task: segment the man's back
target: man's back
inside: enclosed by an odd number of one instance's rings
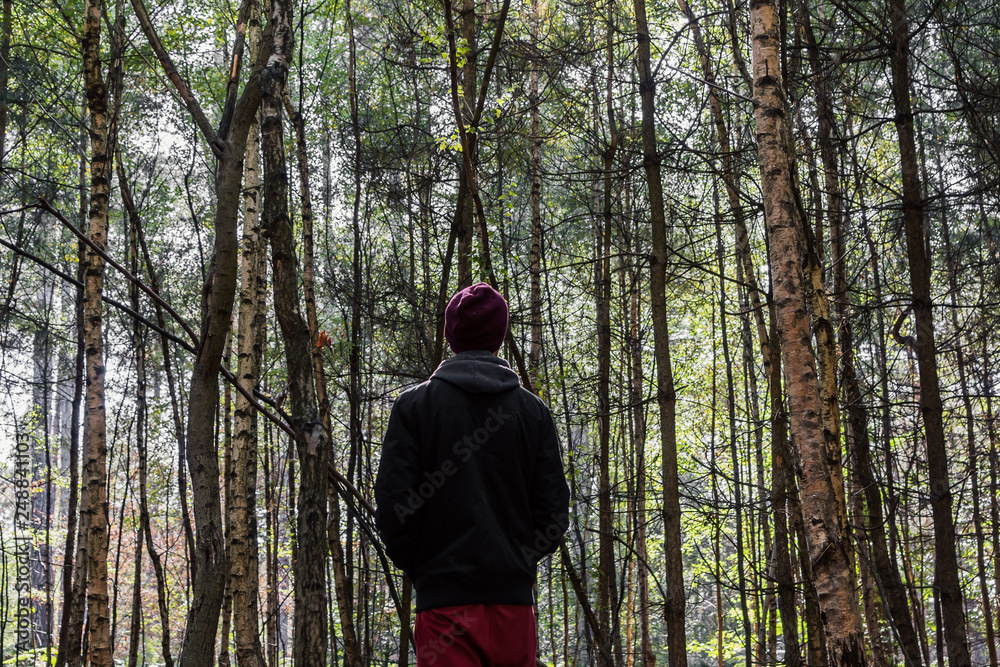
[[[412,579],[417,590],[417,610],[464,604],[531,604],[537,560],[556,549],[567,524],[568,492],[564,478],[554,426],[546,405],[520,386],[516,375],[505,363],[486,351],[467,351],[445,361],[430,380],[402,394],[394,406],[385,438],[377,483],[378,524],[390,556]]]
[[[414,636],[418,667],[533,667],[537,648],[533,592],[538,560],[555,550],[568,524],[568,493],[553,421],[545,404],[520,386],[516,374],[496,354],[508,333],[509,311],[505,298],[490,286],[481,282],[458,291],[445,309],[445,337],[456,355],[443,362],[428,381],[402,394],[393,406],[383,444],[376,486],[376,521],[389,557],[415,584],[417,613]]]

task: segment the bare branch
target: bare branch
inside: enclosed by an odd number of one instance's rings
[[[170,56],[163,45],[152,23],[142,0],[131,0],[132,6],[150,45],[164,69],[167,76],[177,89],[188,110],[217,157],[221,156],[224,151],[223,143],[208,120],[190,89],[180,76]]]

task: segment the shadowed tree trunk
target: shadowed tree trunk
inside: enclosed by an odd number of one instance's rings
[[[86,262],[85,245],[78,241],[77,277],[80,285],[76,290],[75,311],[75,334],[76,350],[73,373],[74,385],[71,414],[69,458],[69,493],[66,510],[67,518],[62,580],[62,590],[63,596],[59,640],[55,663],[55,667],[65,667],[68,654],[78,654],[78,648],[74,651],[69,648],[78,645],[82,627],[82,613],[81,602],[74,596],[74,554],[76,539],[79,493],[80,416],[84,395],[85,369],[85,350],[83,318],[84,291],[82,285]],[[87,215],[86,188],[86,158],[84,154],[79,160],[80,202],[79,220],[82,227]],[[81,611],[79,624],[74,616],[77,609]],[[75,644],[71,643],[71,637],[75,637]],[[80,136],[82,146],[84,136]]]
[[[661,176],[661,160],[657,149],[655,124],[655,88],[650,51],[650,42],[645,0],[634,0],[637,46],[637,60],[642,115],[641,130],[644,167],[649,195],[652,242],[650,272],[650,290],[655,360],[657,372],[657,400],[659,409],[662,456],[664,541],[666,572],[666,596],[664,614],[667,631],[669,667],[687,667],[685,615],[685,600],[681,546],[681,521],[676,434],[676,396],[671,362],[666,303],[666,266],[667,258],[666,225]]]
[[[458,288],[461,289],[472,284],[472,240],[475,221],[474,201],[471,190],[475,186],[468,181],[470,177],[475,177],[477,133],[469,133],[467,143],[468,157],[473,167],[473,174],[469,173],[461,160],[458,167],[459,174],[458,209],[456,216],[458,255],[457,259],[458,275]],[[461,0],[460,22],[461,36],[465,47],[461,81],[464,106],[463,120],[467,124],[472,121],[472,110],[476,109],[477,93],[478,56],[476,0]]]
[[[609,135],[607,146],[597,148],[603,163],[602,217],[595,222],[595,247],[597,259],[594,263],[594,280],[596,300],[596,322],[598,375],[597,382],[597,420],[599,456],[598,497],[598,533],[599,551],[597,579],[598,583],[598,616],[606,642],[605,648],[599,653],[598,666],[603,667],[614,667],[604,659],[612,654],[611,643],[619,624],[611,621],[612,609],[615,605],[616,571],[613,538],[614,526],[611,501],[610,456],[611,423],[610,404],[611,340],[610,308],[611,304],[611,290],[610,259],[613,218],[613,177],[614,161],[619,141],[613,106],[613,1],[609,1],[607,23],[607,69],[606,108]],[[594,104],[595,125],[600,109],[595,95]],[[615,652],[615,664],[621,665],[621,655]]]
[[[150,525],[146,501],[147,463],[146,423],[147,419],[145,333],[138,320],[132,319],[132,343],[136,369],[136,397],[135,442],[138,461],[138,481],[140,488],[140,524],[136,530],[133,567],[133,594],[130,615],[128,658],[128,667],[137,667],[142,628],[142,554],[146,535],[143,527]],[[134,276],[138,276],[139,256],[138,238],[135,221],[131,219],[128,226],[130,270]],[[135,313],[140,313],[139,292],[136,283],[129,283],[130,305]],[[119,153],[118,158],[119,176],[124,173]],[[120,177],[120,185],[125,181]]]
[[[3,165],[6,148],[6,135],[9,105],[8,100],[9,92],[8,81],[9,77],[10,45],[12,25],[12,0],[3,0],[2,24],[0,24],[0,67],[0,169]]]
[[[976,577],[979,582],[980,599],[979,603],[983,618],[987,651],[990,667],[997,667],[997,651],[994,639],[994,614],[987,575],[985,551],[985,538],[981,510],[981,494],[978,444],[974,409],[969,385],[966,353],[962,341],[962,330],[959,320],[959,269],[961,242],[958,249],[953,248],[947,201],[943,197],[940,206],[942,233],[944,244],[950,299],[950,318],[956,340],[956,353],[960,388],[965,418],[965,431],[972,501],[972,520],[976,546]],[[939,152],[935,157],[939,183],[944,183],[944,171]]]
[[[909,31],[904,0],[890,0],[888,4],[891,22],[889,59],[891,64],[893,98],[899,147],[902,187],[902,213],[916,333],[915,347],[918,362],[920,411],[924,422],[930,498],[934,527],[934,583],[935,599],[940,601],[950,667],[970,667],[971,661],[966,636],[963,596],[958,573],[957,538],[952,510],[952,496],[949,484],[948,461],[937,367],[930,280],[930,260],[926,255],[923,225],[924,211],[913,125],[913,113],[910,99],[909,52]]]
[[[528,90],[529,113],[530,169],[530,192],[529,201],[531,217],[531,245],[529,261],[530,287],[529,298],[530,344],[528,358],[532,381],[538,386],[542,347],[541,245],[542,241],[541,188],[541,157],[539,77],[540,57],[538,39],[540,19],[540,9],[539,0],[531,0],[530,29],[531,48],[529,54],[530,60]]]
[[[329,518],[328,535],[334,579],[334,586],[347,667],[362,667],[362,651],[358,643],[354,617],[353,582],[345,558],[345,552],[340,536],[341,514],[340,500],[336,487],[329,488]],[[323,370],[322,345],[318,339],[318,322],[314,292],[314,269],[310,218],[308,225],[303,214],[303,240],[305,267],[305,286],[307,315],[314,346],[312,359],[316,385],[316,393],[325,428],[331,433],[331,422]],[[348,75],[352,133],[355,142],[353,160],[354,194],[352,213],[356,230],[361,196],[361,146],[356,69],[356,49],[354,17],[350,0],[345,1],[345,15],[348,31],[349,63]],[[300,179],[305,189],[308,183],[307,175],[302,167],[305,163],[304,128],[301,123],[296,126],[299,134],[299,149]],[[356,349],[355,325],[352,318],[352,378],[354,377],[355,357],[360,364],[360,351]],[[352,383],[351,442],[355,442],[354,433],[358,430],[353,400],[354,388]],[[360,274],[360,257],[356,257],[353,264],[358,268],[353,277],[358,281]],[[360,252],[360,237],[355,234],[355,255]],[[401,640],[400,661],[404,660],[406,642]],[[401,633],[409,631],[409,621],[401,622]],[[353,304],[352,308],[360,314],[360,304]]]
[[[640,653],[642,667],[655,667],[656,655],[652,647],[649,613],[649,573],[647,549],[646,473],[645,464],[646,424],[645,406],[643,398],[642,342],[640,330],[640,297],[636,282],[638,278],[637,272],[629,265],[629,276],[631,287],[629,314],[629,353],[631,364],[630,404],[632,408],[633,442],[636,452],[636,539],[637,579],[641,636]]]
[[[264,226],[270,241],[274,307],[284,343],[292,424],[298,461],[299,489],[297,495],[294,573],[294,664],[300,667],[322,667],[327,659],[326,544],[329,437],[320,420],[316,400],[310,330],[300,310],[298,263],[287,197],[287,173],[282,122],[282,98],[292,52],[292,9],[284,0],[272,0],[271,21],[275,32],[268,62],[261,75],[262,108],[261,123],[264,175]]]

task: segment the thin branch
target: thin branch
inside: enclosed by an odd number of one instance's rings
[[[903,336],[900,330],[903,323],[914,307],[911,302],[899,315],[893,327],[892,332],[893,339],[899,344],[915,350],[916,342],[914,336]]]
[[[39,197],[39,207],[53,215],[76,236],[108,263],[115,268],[140,289],[166,310],[185,331],[194,343],[200,347],[200,340],[193,330],[181,316],[165,301],[157,294],[123,267],[92,241],[71,222],[64,216],[50,205],[45,198]]]
[[[479,97],[472,122],[472,127],[478,127],[484,108],[489,85],[499,51],[504,31],[507,16],[510,4],[510,0],[504,0],[501,10],[490,51],[485,68],[483,81],[481,85]]]
[[[150,45],[164,69],[167,76],[177,89],[188,110],[217,157],[221,157],[224,151],[224,147],[222,142],[202,110],[197,100],[177,71],[176,67],[157,34],[142,0],[131,0],[131,4]]]
[[[163,335],[192,353],[196,352],[195,348],[190,344],[147,319],[128,306],[112,298],[102,295],[102,300],[138,320],[145,325]],[[23,249],[1,238],[0,244],[17,254],[37,264],[63,280],[79,288],[83,288],[83,283],[74,277],[62,271],[50,263]]]
[[[462,150],[463,162],[469,192],[473,198],[482,238],[483,265],[491,285],[496,283],[492,264],[488,240],[488,234],[483,207],[476,183],[470,147],[470,142],[466,130],[458,94],[457,69],[457,52],[454,23],[451,0],[444,0],[445,15],[449,49],[449,69],[450,75],[452,104],[455,115]]]

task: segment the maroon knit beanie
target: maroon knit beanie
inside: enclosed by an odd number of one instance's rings
[[[508,324],[508,306],[502,295],[486,283],[481,282],[458,291],[451,299],[445,311],[445,337],[454,352],[458,353],[470,350],[484,350],[494,353],[500,348],[506,336]]]

